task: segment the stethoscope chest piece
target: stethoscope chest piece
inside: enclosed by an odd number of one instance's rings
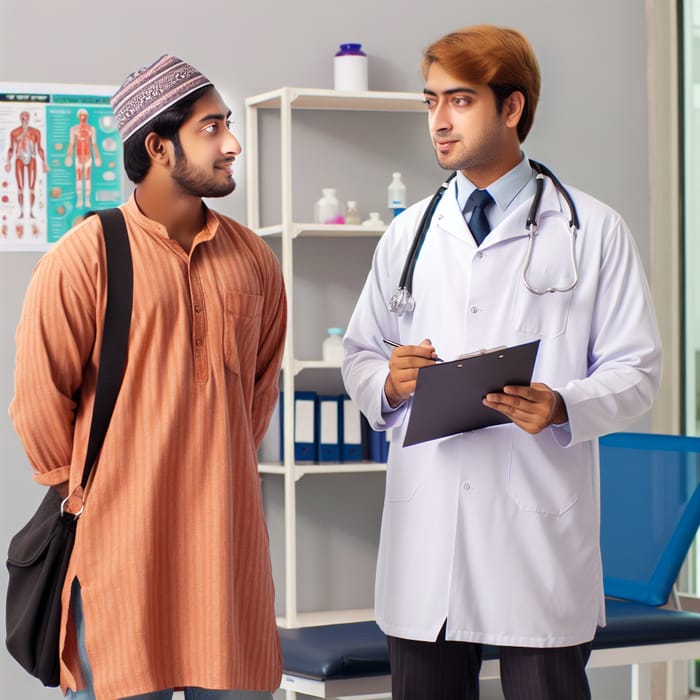
[[[404,287],[399,287],[391,297],[389,305],[389,310],[401,317],[406,312],[412,312],[415,307],[415,302],[409,290]]]

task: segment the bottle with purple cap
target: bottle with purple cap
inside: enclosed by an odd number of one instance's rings
[[[345,91],[364,91],[368,90],[367,56],[359,43],[343,43],[334,58],[334,86],[336,90]]]

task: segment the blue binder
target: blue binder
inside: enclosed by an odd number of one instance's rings
[[[316,438],[317,431],[316,416],[317,394],[313,392],[300,392],[295,392],[294,411],[294,453],[295,461],[316,461],[318,458]]]
[[[319,462],[340,461],[340,401],[337,395],[328,396],[318,395],[316,403],[316,425],[317,447],[317,458]]]
[[[386,431],[376,431],[370,428],[369,433],[369,438],[370,460],[381,463],[386,463],[388,459],[389,445]]]
[[[340,422],[341,428],[340,443],[341,441],[341,461],[348,462],[363,460],[362,433],[362,414],[357,406],[347,394],[340,395],[341,413],[341,418]]]

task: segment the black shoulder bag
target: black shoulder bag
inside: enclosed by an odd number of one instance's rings
[[[6,644],[9,651],[25,670],[48,686],[58,686],[60,681],[59,646],[61,614],[61,596],[75,538],[78,516],[64,511],[65,503],[54,488],[50,488],[33,517],[12,539],[9,546],[7,565],[9,576],[6,604]],[[81,484],[84,493],[93,466],[102,445],[122,381],[131,316],[133,289],[133,271],[126,227],[121,211],[115,208],[99,212],[105,241],[107,268],[107,304],[94,407]]]

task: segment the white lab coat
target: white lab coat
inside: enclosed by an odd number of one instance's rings
[[[392,429],[375,592],[377,622],[387,635],[433,641],[447,618],[447,639],[506,645],[541,647],[574,645],[593,639],[596,625],[605,623],[599,536],[599,491],[597,437],[624,428],[650,408],[661,378],[661,348],[651,297],[634,241],[620,215],[586,194],[570,189],[581,220],[575,246],[580,278],[574,291],[536,296],[526,289],[520,276],[527,245],[525,222],[531,199],[516,209],[477,248],[456,202],[453,180],[438,206],[416,266],[413,287],[416,310],[399,317],[387,309],[427,200],[416,204],[395,219],[378,244],[371,269],[346,333],[343,373],[346,388],[376,430]],[[383,410],[383,391],[390,351],[381,338],[414,345],[429,337],[444,360],[477,349],[542,339],[533,378],[562,393],[570,423],[531,435],[510,423],[402,448],[410,400],[395,411]],[[530,275],[535,287],[566,286],[571,276],[566,206],[547,179],[540,209],[541,239],[536,242]]]

